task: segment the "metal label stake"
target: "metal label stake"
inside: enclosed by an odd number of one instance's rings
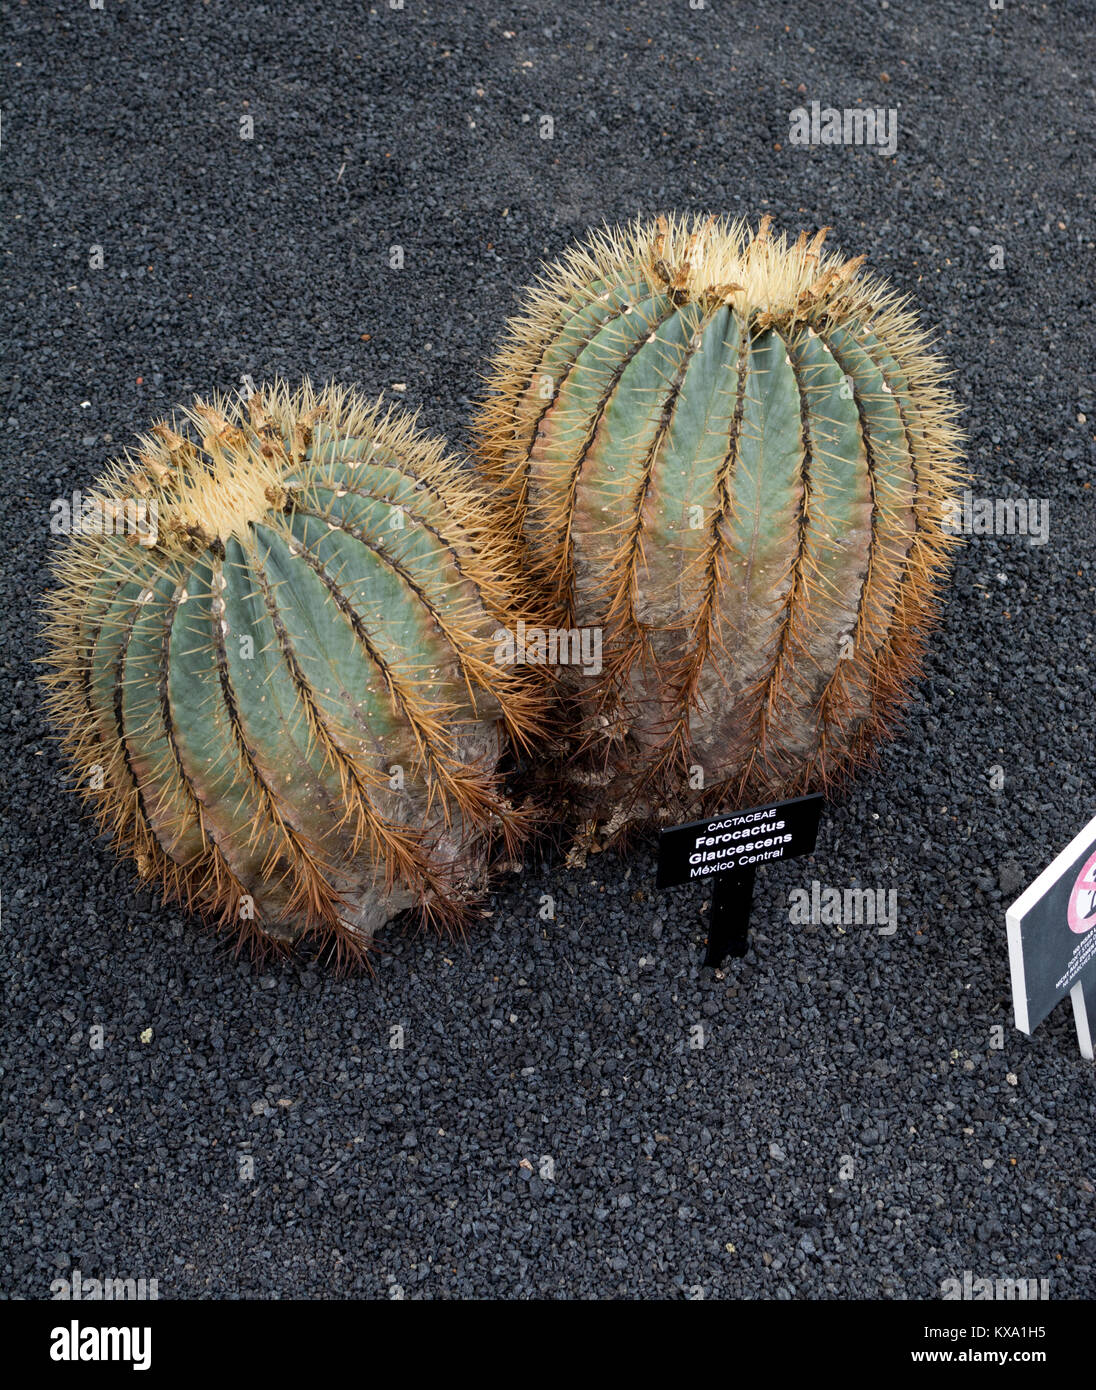
[[[741,959],[747,954],[749,925],[752,907],[756,870],[752,867],[718,876],[714,881],[707,948],[703,964],[715,968],[719,967],[727,955]]]

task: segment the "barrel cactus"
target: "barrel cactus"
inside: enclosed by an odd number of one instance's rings
[[[771,234],[767,216],[753,235],[742,223],[678,218],[597,233],[548,269],[503,337],[475,423],[478,453],[494,487],[509,494],[516,532],[555,626],[600,634],[603,660],[595,678],[568,664],[555,672],[573,735],[563,783],[584,823],[608,841],[629,827],[836,787],[893,725],[917,670],[955,539],[946,526],[962,471],[957,409],[943,368],[903,299],[854,261],[822,250],[827,228],[793,242]]]
[[[518,578],[504,530],[472,477],[409,420],[336,388],[292,392],[278,384],[241,401],[197,402],[169,424],[162,421],[98,481],[89,515],[100,517],[64,544],[54,570],[59,584],[48,598],[48,703],[97,822],[164,892],[256,944],[281,947],[309,938],[344,960],[359,959],[388,919],[412,906],[440,928],[457,928],[473,910],[492,860],[517,849],[529,815],[506,800],[498,766],[506,737],[525,745],[538,727],[527,669],[496,664],[497,630],[508,618]],[[123,521],[134,501],[154,523],[127,533]]]

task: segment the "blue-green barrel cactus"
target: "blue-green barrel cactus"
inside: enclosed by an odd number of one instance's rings
[[[825,231],[793,241],[738,223],[685,217],[596,233],[546,270],[504,335],[476,423],[477,451],[494,488],[509,496],[517,540],[556,628],[596,637],[603,655],[597,670],[561,664],[555,672],[571,736],[559,786],[605,840],[639,822],[666,821],[832,787],[858,766],[893,725],[916,671],[956,539],[948,525],[962,470],[956,405],[943,367],[903,299],[854,260],[823,251]]]
[[[316,394],[308,385],[294,393],[281,386],[262,389],[245,402],[197,402],[171,423],[161,422],[101,478],[83,508],[82,525],[61,547],[48,604],[48,705],[95,819],[145,878],[246,941],[278,947],[311,938],[346,961],[363,957],[381,926],[408,907],[443,929],[460,928],[475,911],[493,861],[513,856],[527,829],[528,814],[508,802],[499,765],[509,741],[526,746],[537,730],[537,701],[528,670],[497,662],[498,631],[508,623],[519,577],[505,528],[468,471],[406,419],[333,387]]]

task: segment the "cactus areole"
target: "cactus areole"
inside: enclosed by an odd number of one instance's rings
[[[494,840],[514,849],[526,819],[502,795],[497,770],[504,733],[524,742],[534,721],[521,673],[494,664],[495,635],[512,593],[513,566],[494,516],[469,476],[410,424],[333,387],[317,395],[307,386],[297,393],[267,387],[245,403],[197,403],[177,421],[156,424],[134,457],[115,464],[96,486],[102,516],[124,516],[128,498],[149,503],[156,527],[130,536],[105,526],[67,541],[55,569],[60,586],[49,596],[49,704],[97,822],[164,892],[258,943],[286,944],[311,935],[346,958],[361,956],[377,929],[403,908],[417,906],[440,927],[459,925],[482,890]]]
[[[595,680],[561,667],[557,677],[578,732],[563,780],[584,815],[608,837],[634,823],[668,820],[831,788],[861,762],[894,721],[919,662],[954,538],[945,525],[962,474],[957,412],[943,369],[901,298],[851,260],[823,252],[824,230],[793,242],[771,236],[768,216],[753,235],[741,224],[666,219],[594,235],[551,267],[507,328],[476,423],[478,452],[495,486],[508,492],[531,570],[560,628],[597,628],[603,637],[603,670]]]

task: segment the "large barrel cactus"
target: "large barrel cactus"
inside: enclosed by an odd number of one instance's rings
[[[507,619],[518,579],[503,529],[472,478],[410,423],[332,387],[318,395],[307,385],[297,393],[268,387],[243,402],[196,403],[170,424],[162,422],[99,481],[83,508],[83,531],[63,546],[49,603],[49,705],[98,822],[165,893],[260,944],[284,945],[309,936],[344,959],[360,957],[384,922],[411,905],[440,927],[460,926],[482,889],[491,858],[514,851],[525,830],[526,813],[508,804],[498,772],[505,735],[524,744],[536,726],[528,670],[495,664],[497,629]],[[143,527],[115,524],[140,515]]]
[[[825,231],[793,242],[771,235],[768,216],[753,235],[740,223],[664,220],[594,235],[549,269],[507,328],[476,423],[479,454],[495,486],[507,492],[531,570],[560,630],[589,629],[602,638],[602,670],[594,677],[569,664],[556,671],[575,736],[565,778],[579,814],[609,837],[629,826],[833,787],[858,765],[893,723],[918,663],[954,538],[947,529],[948,505],[962,475],[955,405],[943,369],[902,299],[852,261],[822,251]]]

